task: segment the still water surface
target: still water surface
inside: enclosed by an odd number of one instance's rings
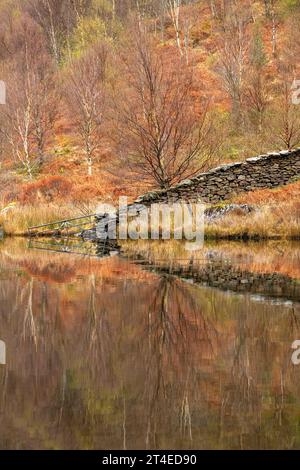
[[[173,252],[142,247],[140,256],[113,256],[101,259],[27,248],[27,241],[4,240],[0,245],[0,339],[5,342],[6,352],[5,364],[0,365],[0,449],[265,449],[300,448],[300,367],[291,363],[293,341],[300,338],[300,300],[298,287],[300,278],[300,245],[240,245],[227,243],[207,248],[192,259],[195,272],[198,258],[207,262],[216,255],[228,273],[228,262],[244,272],[240,289],[220,271],[216,278],[208,276],[207,282],[192,282],[194,275],[174,275],[165,268],[177,260]],[[191,265],[190,255],[179,254],[177,264]],[[151,269],[141,262],[151,256]],[[222,281],[230,284],[232,289],[222,287]],[[277,284],[276,290],[271,292],[268,286]]]

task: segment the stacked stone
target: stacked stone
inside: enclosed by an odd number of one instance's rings
[[[280,273],[262,273],[248,272],[244,270],[240,270],[229,263],[225,261],[221,262],[213,261],[203,265],[192,267],[186,267],[174,266],[171,268],[166,262],[166,265],[161,264],[152,266],[148,264],[148,268],[155,272],[164,273],[178,276],[187,280],[193,280],[193,282],[225,290],[240,292],[245,292],[277,298],[283,298],[290,301],[296,302],[300,302],[300,285],[298,281]]]
[[[170,203],[180,201],[201,202],[213,204],[228,200],[237,194],[258,189],[273,188],[287,184],[296,180],[300,175],[300,148],[293,151],[282,151],[276,154],[275,152],[248,159],[243,162],[223,165],[178,184],[168,190],[161,190],[147,193],[137,199],[137,203],[148,205],[155,203]]]

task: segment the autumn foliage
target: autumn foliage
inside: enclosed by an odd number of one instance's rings
[[[73,185],[68,179],[60,176],[49,176],[47,177],[24,185],[22,188],[19,200],[24,204],[28,203],[45,202],[52,202],[55,200],[57,201],[67,199],[70,197]]]
[[[21,2],[8,0],[0,4],[0,79],[5,81],[7,89],[7,104],[0,107],[1,200],[27,203],[62,201],[83,201],[96,204],[99,199],[113,200],[117,195],[125,192],[134,198],[150,188],[166,188],[179,181],[223,162],[231,162],[276,149],[293,148],[300,145],[300,106],[294,105],[292,83],[300,78],[297,58],[300,52],[298,29],[300,14],[299,2],[291,0],[196,0],[144,0],[139,2],[118,0],[25,0]]]

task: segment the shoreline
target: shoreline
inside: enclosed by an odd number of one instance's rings
[[[213,234],[204,234],[204,241],[226,241],[253,242],[276,241],[300,241],[300,234],[292,236],[274,235],[267,236],[258,234],[252,235],[243,233],[239,234],[229,234],[225,235],[219,234],[211,235]],[[33,236],[25,232],[23,233],[4,233],[0,240],[4,240],[6,238],[21,238],[28,239],[51,238],[62,239],[72,237],[72,234],[60,235],[54,236],[54,233],[42,234],[37,236]],[[79,236],[75,238],[77,238],[87,242],[96,242],[101,240],[89,240]],[[159,242],[168,241],[176,241],[171,236],[170,240],[165,240],[161,239],[157,240],[152,240],[154,242],[161,241]],[[151,238],[144,240],[151,242],[151,239]],[[183,238],[181,241],[183,242],[188,241]],[[142,241],[140,240],[131,240],[134,241]],[[129,237],[129,239],[125,241],[131,241]]]

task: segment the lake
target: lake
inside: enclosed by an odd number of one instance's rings
[[[188,252],[180,242],[147,242],[123,244],[121,253],[103,251],[94,245],[41,240],[31,243],[22,239],[6,239],[0,243],[0,339],[5,350],[0,367],[0,449],[296,449],[300,449],[300,366],[292,363],[292,343],[300,337],[300,243],[281,243],[277,242],[245,244],[233,242],[209,244],[197,252]]]

